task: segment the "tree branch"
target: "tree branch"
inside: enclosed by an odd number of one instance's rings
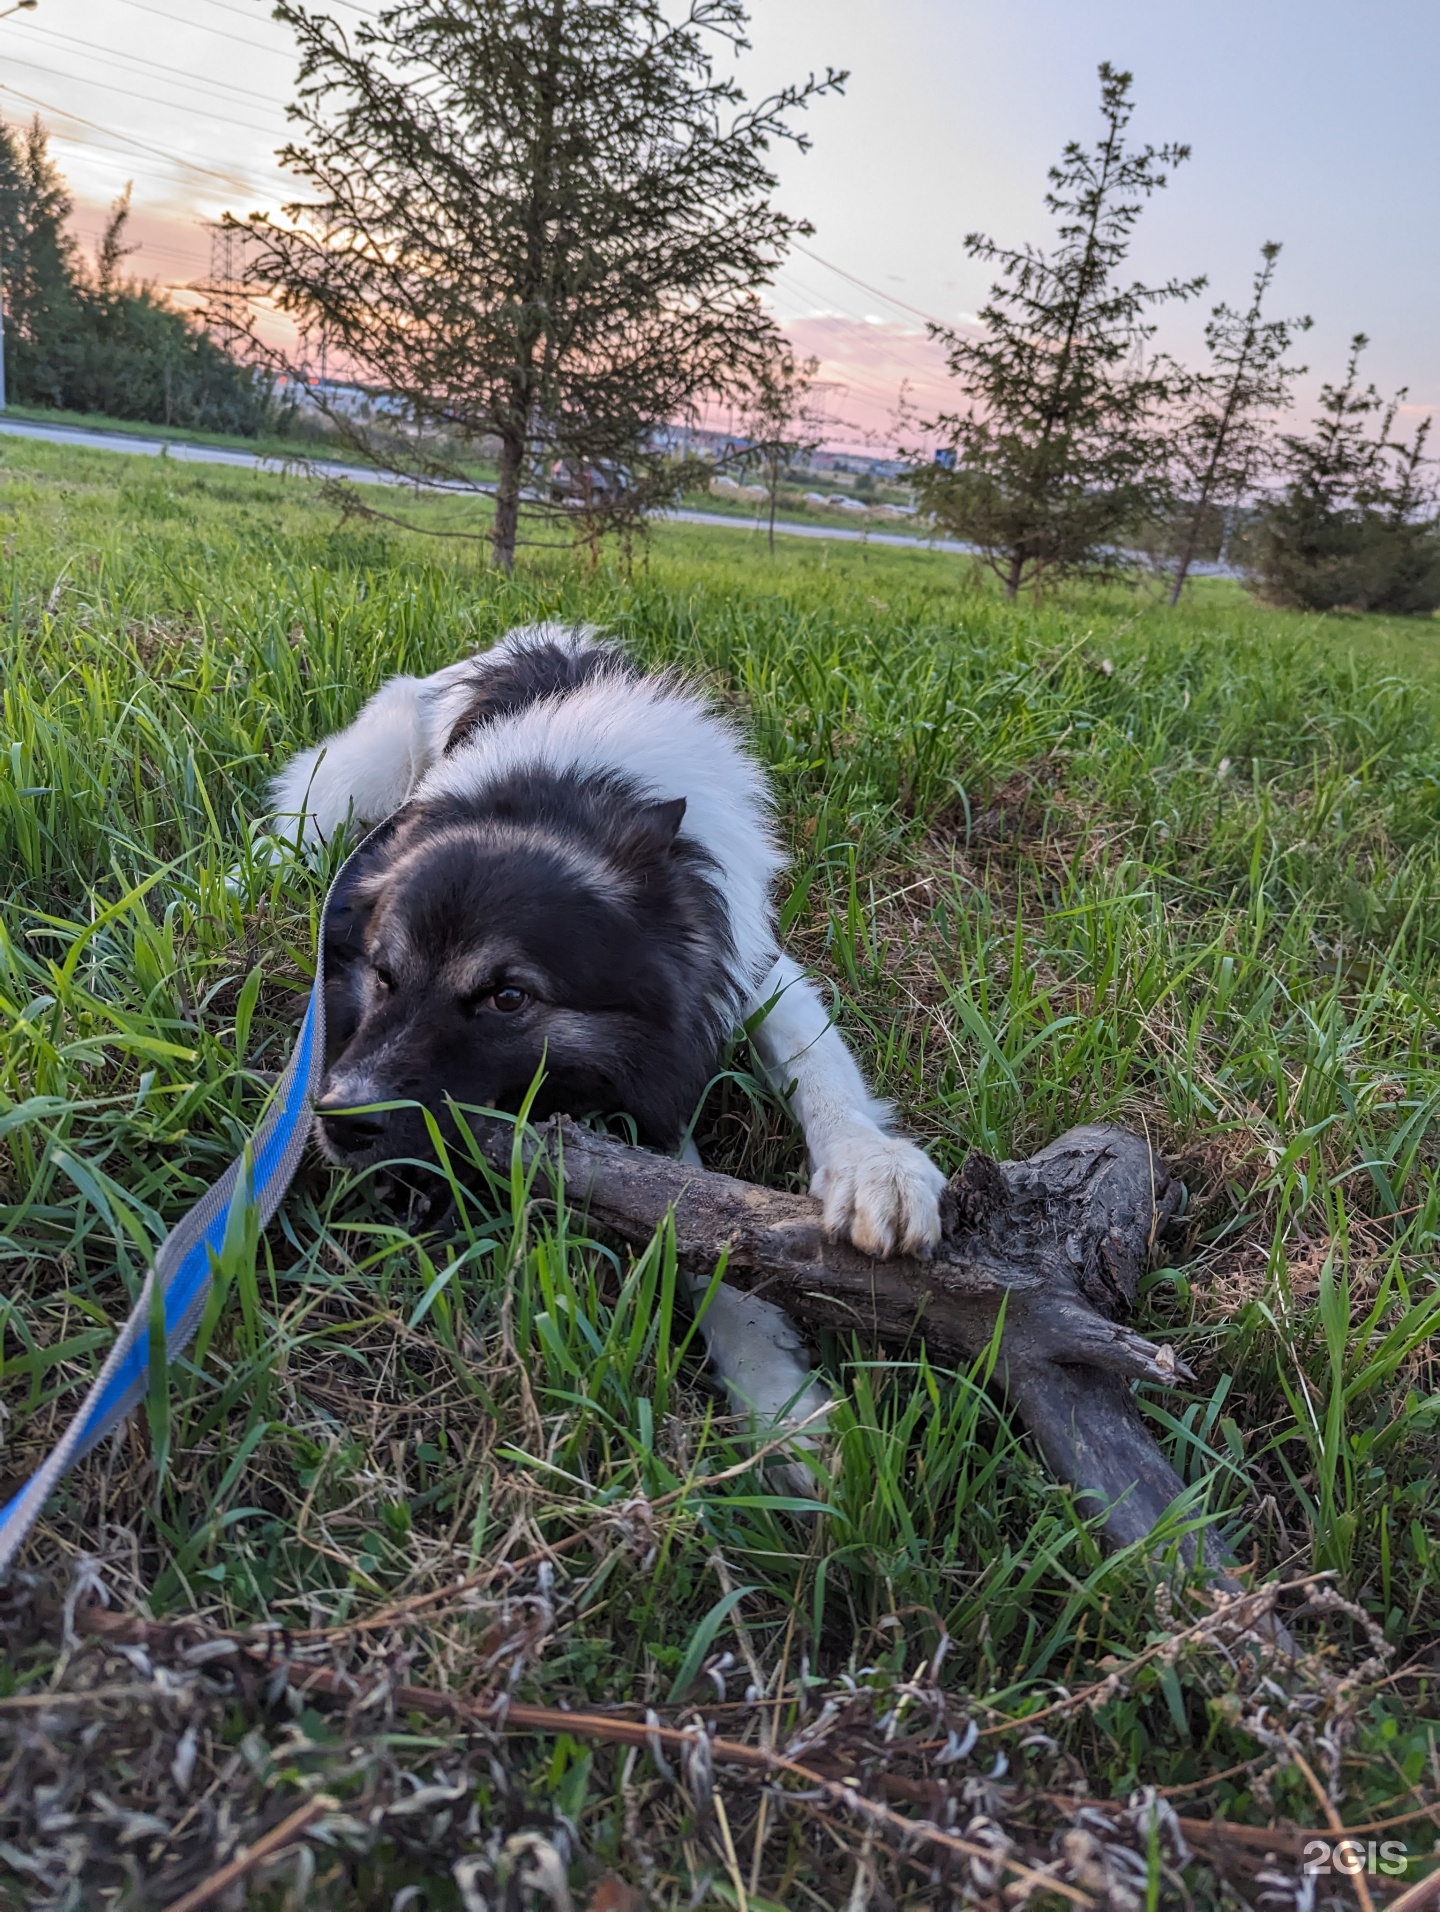
[[[877,1261],[824,1234],[814,1198],[769,1190],[620,1144],[561,1119],[520,1137],[521,1152],[547,1191],[638,1248],[671,1216],[681,1260],[707,1275],[726,1254],[726,1277],[744,1289],[762,1289],[810,1329],[831,1328],[903,1348],[923,1340],[933,1356],[966,1364],[986,1354],[1000,1329],[996,1376],[1054,1472],[1103,1516],[1106,1539],[1116,1548],[1144,1541],[1185,1489],[1149,1433],[1125,1382],[1138,1378],[1170,1386],[1193,1377],[1168,1347],[1154,1345],[1124,1326],[1141,1274],[1183,1201],[1183,1189],[1141,1137],[1099,1124],[1073,1129],[1025,1162],[998,1163],[978,1153],[969,1156],[947,1190],[945,1235],[935,1259]],[[497,1123],[474,1133],[488,1161],[508,1171],[516,1134]],[[1202,1542],[1204,1563],[1218,1567],[1223,1551],[1208,1530]],[[1183,1548],[1193,1562],[1194,1537]]]

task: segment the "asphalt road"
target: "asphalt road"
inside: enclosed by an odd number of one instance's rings
[[[412,481],[368,468],[325,461],[283,460],[230,448],[63,425],[0,417],[0,436],[11,436],[150,457],[167,456],[179,462],[220,465],[281,475],[334,477],[357,483],[414,489]],[[846,527],[829,527],[777,521],[776,535],[970,554],[972,547],[951,539],[928,540],[898,533]],[[759,528],[753,519],[676,508],[663,515],[671,521],[717,527],[754,535]],[[437,484],[426,488],[443,491],[470,489]]]

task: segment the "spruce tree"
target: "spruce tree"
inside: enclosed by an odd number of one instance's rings
[[[1135,526],[1161,509],[1167,490],[1165,448],[1156,427],[1177,386],[1164,361],[1145,359],[1156,307],[1197,294],[1204,278],[1150,286],[1120,281],[1136,223],[1145,203],[1189,153],[1187,145],[1128,147],[1132,76],[1105,63],[1099,69],[1103,131],[1092,149],[1071,141],[1051,173],[1045,206],[1059,222],[1054,250],[1008,248],[977,233],[966,238],[967,253],[998,268],[976,338],[932,324],[969,406],[925,425],[945,437],[954,465],[936,463],[918,475],[918,490],[940,525],[979,547],[1013,597],[1025,583],[1076,573],[1105,573],[1124,566],[1122,541]]]
[[[1224,538],[1215,539],[1217,515],[1245,496],[1272,461],[1272,416],[1289,405],[1291,383],[1307,369],[1284,362],[1295,334],[1311,327],[1309,316],[1291,320],[1265,319],[1262,311],[1282,247],[1276,241],[1264,243],[1248,309],[1242,313],[1222,303],[1214,308],[1205,332],[1210,365],[1187,381],[1183,411],[1175,439],[1176,466],[1175,569],[1169,603],[1178,603],[1189,569],[1209,539],[1219,550]]]
[[[503,567],[513,562],[521,510],[565,512],[568,498],[647,503],[668,492],[658,428],[744,386],[774,349],[775,329],[756,296],[783,258],[790,233],[808,229],[772,205],[771,145],[806,141],[791,125],[793,112],[844,81],[833,70],[752,104],[714,62],[745,44],[745,0],[474,0],[399,0],[353,30],[282,0],[275,13],[295,30],[302,51],[295,137],[281,157],[314,191],[279,219],[252,218],[251,279],[397,413],[403,430],[382,435],[352,417],[336,416],[355,449],[381,464],[461,480],[465,461],[444,451],[444,441],[499,446],[493,553]]]
[[[1346,609],[1395,614],[1427,614],[1440,607],[1440,530],[1432,461],[1426,456],[1431,420],[1422,419],[1408,444],[1393,436],[1405,389],[1386,402],[1372,384],[1360,384],[1359,362],[1369,340],[1359,333],[1352,340],[1343,381],[1323,386],[1313,432],[1283,437],[1278,458],[1285,489],[1261,513],[1251,563],[1253,582],[1270,601],[1310,610]]]

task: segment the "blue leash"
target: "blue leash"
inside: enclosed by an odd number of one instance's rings
[[[309,1134],[312,1101],[325,1067],[325,923],[333,900],[359,856],[389,824],[383,824],[356,847],[331,884],[321,917],[314,982],[298,1039],[261,1122],[241,1154],[169,1232],[157,1252],[138,1299],[80,1409],[41,1466],[0,1512],[0,1574],[8,1567],[62,1475],[126,1419],[149,1388],[152,1308],[158,1294],[162,1303],[166,1357],[172,1361],[194,1337],[211,1291],[213,1269],[232,1226],[255,1216],[258,1230],[268,1225],[294,1177]]]

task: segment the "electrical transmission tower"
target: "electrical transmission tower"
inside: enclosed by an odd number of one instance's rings
[[[245,279],[245,235],[231,225],[210,224],[210,264],[208,281],[201,289],[206,295],[205,319],[207,327],[220,345],[233,357],[243,356],[247,335],[247,305]]]

